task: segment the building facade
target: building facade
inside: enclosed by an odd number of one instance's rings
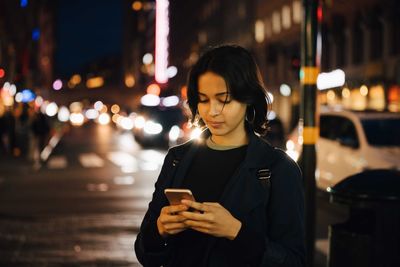
[[[319,46],[320,66],[321,72],[330,72],[339,69],[345,73],[345,81],[343,85],[324,89],[319,92],[319,104],[342,107],[357,110],[389,110],[395,112],[400,112],[399,83],[400,75],[399,71],[400,59],[399,45],[400,33],[399,28],[400,2],[391,0],[378,1],[374,0],[340,1],[325,1],[321,2]],[[276,107],[280,115],[284,116],[287,127],[293,127],[297,120],[299,95],[300,86],[298,76],[300,61],[300,44],[301,22],[303,14],[302,0],[278,0],[276,1],[266,1],[258,3],[255,26],[261,28],[260,36],[256,41],[257,53],[263,62],[262,66],[267,85],[277,98]],[[290,86],[290,95],[283,95],[280,89],[283,85]],[[289,113],[287,107],[292,107]]]
[[[209,46],[222,43],[237,43],[251,50],[259,63],[267,89],[274,95],[273,108],[283,121],[287,131],[294,127],[298,120],[300,92],[299,73],[301,58],[300,36],[303,13],[303,4],[301,0],[243,1],[208,0],[193,4],[176,1],[178,7],[172,8],[172,18],[175,11],[178,15],[184,9],[189,16],[179,15],[180,20],[171,26],[177,37],[171,40],[171,58],[177,62],[183,62],[179,66],[180,74],[173,82],[178,86],[183,85],[188,69],[197,59],[200,53]],[[400,111],[400,50],[400,2],[393,0],[370,0],[338,1],[326,0],[321,2],[319,45],[320,65],[321,72],[329,73],[340,68],[345,73],[345,83],[341,86],[319,90],[319,103],[358,110],[366,109]]]

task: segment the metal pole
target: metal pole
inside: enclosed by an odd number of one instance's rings
[[[313,266],[314,261],[315,239],[316,211],[316,184],[315,180],[316,156],[315,144],[318,137],[318,129],[316,126],[317,119],[316,118],[316,83],[319,70],[317,63],[316,49],[317,47],[317,35],[318,29],[317,16],[318,0],[303,0],[303,17],[301,39],[301,65],[300,78],[301,88],[300,123],[303,139],[303,148],[299,163],[304,175],[305,183],[305,195],[306,219],[305,223],[307,256],[307,266]]]

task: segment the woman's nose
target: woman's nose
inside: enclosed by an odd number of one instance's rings
[[[218,102],[214,101],[211,101],[209,110],[209,114],[212,116],[215,116],[220,114],[221,112],[222,107],[221,106]]]

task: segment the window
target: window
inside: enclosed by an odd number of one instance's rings
[[[265,37],[264,22],[261,20],[257,20],[255,23],[255,39],[258,43],[262,43],[263,42]]]
[[[272,14],[272,29],[274,33],[280,33],[281,29],[281,20],[280,13],[276,11]]]
[[[370,60],[374,60],[382,58],[383,50],[383,28],[382,24],[378,21],[375,21],[370,30],[371,30],[371,39]]]
[[[301,23],[302,19],[302,12],[303,10],[301,1],[295,0],[297,1],[294,1],[292,6],[293,8],[293,21],[296,25],[297,24]]]
[[[335,140],[336,138],[335,128],[331,126],[332,124],[332,116],[321,116],[320,123],[320,136],[331,140]]]
[[[338,141],[344,146],[355,148],[359,147],[359,142],[356,131],[355,127],[352,121],[344,117],[338,116],[327,115],[321,116],[320,125],[320,137],[328,139],[334,141]]]
[[[352,56],[352,63],[357,65],[358,64],[362,63],[363,58],[364,44],[364,37],[363,32],[359,24],[361,22],[357,22],[358,24],[354,26],[353,31],[353,41],[352,46],[353,44],[352,51],[353,55]]]
[[[284,29],[289,29],[291,26],[291,11],[289,6],[288,5],[284,5],[282,9],[282,25]]]
[[[391,26],[390,43],[392,44],[390,53],[391,55],[395,55],[400,54],[400,31],[398,30],[400,27],[400,11],[398,11],[398,12],[391,20]]]
[[[382,118],[378,119],[366,119],[361,121],[363,127],[365,132],[368,143],[374,146],[400,146],[400,119],[390,118],[392,119],[385,119]]]

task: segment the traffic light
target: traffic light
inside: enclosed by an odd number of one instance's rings
[[[291,63],[290,61],[292,71],[294,72],[296,78],[297,78],[301,77],[299,75],[300,71],[301,63],[300,57],[296,55],[295,55],[291,57]]]
[[[299,57],[295,56],[294,55],[291,59],[291,66],[293,70],[299,70],[300,66],[300,62],[301,64]]]

